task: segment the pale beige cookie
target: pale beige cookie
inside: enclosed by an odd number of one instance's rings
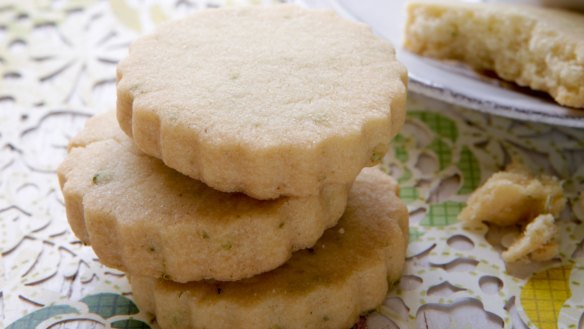
[[[467,205],[458,216],[459,220],[469,222],[488,222],[498,225],[505,226],[528,222],[540,214],[548,213],[557,218],[565,206],[566,202],[561,184],[555,177],[543,176],[537,176],[531,173],[522,165],[514,163],[504,171],[495,173],[468,198]]]
[[[463,61],[480,70],[492,70],[503,79],[513,81],[520,85],[547,92],[560,104],[584,109],[584,14],[525,5],[493,3],[472,3],[461,1],[443,1],[415,0],[408,5],[404,48],[416,53],[441,59],[450,59]]]
[[[303,9],[290,5],[209,10],[165,25],[153,34],[140,38],[131,45],[129,57],[120,62],[117,72],[118,118],[120,125],[142,151],[163,160],[165,164],[216,189],[227,192],[243,192],[257,199],[269,199],[284,195],[302,196],[318,194],[324,184],[345,184],[353,181],[362,168],[377,163],[386,151],[391,138],[396,134],[404,122],[407,76],[404,66],[397,62],[392,46],[372,33],[367,26],[343,19],[328,11]]]
[[[220,328],[271,328],[304,329],[349,328],[357,321],[359,314],[374,309],[384,300],[389,287],[399,279],[404,264],[408,227],[408,213],[406,207],[396,195],[397,190],[395,181],[375,168],[367,168],[359,175],[351,191],[346,211],[336,227],[328,229],[312,249],[297,251],[287,263],[272,271],[237,282],[193,282],[185,284],[139,276],[130,276],[134,299],[143,310],[155,314],[157,322],[165,329]]]
[[[68,219],[75,234],[84,242],[90,244],[104,264],[130,273],[170,279],[181,282],[204,279],[237,280],[270,270],[284,263],[295,250],[312,246],[326,229],[334,225],[343,213],[350,185],[326,185],[319,195],[304,197],[287,197],[266,201],[256,200],[242,194],[229,194],[214,190],[165,166],[161,161],[146,155],[134,147],[130,139],[118,129],[110,129],[116,125],[114,112],[110,112],[89,120],[85,129],[72,140],[69,155],[57,170],[65,199]]]

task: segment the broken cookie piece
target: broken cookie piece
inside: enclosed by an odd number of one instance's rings
[[[502,226],[513,225],[519,223],[528,222],[540,214],[548,213],[557,218],[565,206],[566,202],[560,182],[555,177],[545,176],[536,176],[531,173],[522,165],[518,163],[513,163],[504,171],[494,174],[468,198],[467,205],[458,216],[459,220],[467,222],[487,222]]]
[[[510,263],[522,261],[546,261],[552,259],[558,254],[559,248],[557,241],[557,229],[554,218],[558,217],[566,205],[566,201],[560,181],[554,177],[542,175],[538,176],[531,173],[520,163],[513,163],[504,171],[494,174],[468,198],[467,205],[458,216],[459,220],[469,223],[488,222],[500,226],[506,226],[520,224],[525,227],[521,236],[502,255],[505,262]]]
[[[417,0],[408,2],[404,48],[416,54],[443,60],[453,60],[463,62],[480,71],[492,71],[502,79],[550,94],[559,104],[576,108],[584,108],[584,40],[584,15],[568,11],[526,5],[503,3],[477,3],[466,1],[455,1]]]
[[[551,259],[558,254],[557,231],[554,218],[551,214],[543,214],[538,216],[526,226],[522,234],[507,250],[502,253],[502,257],[505,262],[510,263],[533,260],[534,261],[546,261]]]

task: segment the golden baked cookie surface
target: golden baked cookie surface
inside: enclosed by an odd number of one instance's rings
[[[408,213],[406,207],[396,195],[397,185],[391,178],[374,168],[366,168],[358,177],[351,191],[346,211],[337,226],[326,231],[313,248],[296,252],[288,262],[275,270],[241,281],[225,283],[213,282],[196,282],[181,284],[139,276],[132,276],[130,280],[134,297],[142,309],[155,314],[159,324],[166,328],[349,328],[358,318],[359,314],[373,309],[379,305],[386,296],[388,285],[397,281],[401,275],[404,262],[408,228]]]
[[[118,65],[118,118],[122,128],[144,152],[162,159],[167,165],[216,189],[228,192],[243,192],[257,199],[267,199],[285,195],[301,196],[318,193],[324,183],[350,183],[364,166],[376,163],[385,152],[390,139],[396,134],[404,121],[406,69],[396,61],[393,48],[386,42],[375,36],[366,26],[341,19],[331,12],[302,9],[294,6],[280,6],[209,10],[165,25],[153,34],[139,39],[131,45],[129,56]]]

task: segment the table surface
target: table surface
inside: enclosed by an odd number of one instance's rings
[[[366,318],[369,328],[485,328],[496,327],[582,328],[584,307],[584,230],[582,205],[576,202],[577,194],[584,189],[584,131],[494,117],[409,94],[407,122],[384,159],[382,168],[401,182],[401,196],[410,211],[410,243],[403,279],[389,293],[384,303]],[[249,3],[259,5],[267,1],[214,1],[180,0],[176,1],[98,0],[50,1],[0,1],[0,263],[1,313],[4,328],[73,328],[147,328],[156,326],[134,305],[124,274],[101,265],[89,247],[82,246],[69,229],[55,172],[66,153],[67,142],[91,115],[115,107],[115,64],[126,55],[129,42],[164,21],[209,7],[229,6]],[[494,172],[500,170],[514,158],[521,159],[535,171],[556,175],[563,180],[569,205],[559,222],[561,256],[552,261],[528,266],[506,267],[499,253],[517,234],[517,228],[503,230],[481,224],[470,229],[462,227],[456,218],[469,194]]]

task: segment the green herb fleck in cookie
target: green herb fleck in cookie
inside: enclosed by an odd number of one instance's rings
[[[104,184],[112,180],[112,178],[113,178],[111,174],[107,172],[97,172],[92,178],[92,183],[95,185],[99,185]]]
[[[316,125],[327,127],[330,127],[330,120],[325,114],[321,113],[317,113],[310,116],[310,120]]]
[[[172,321],[174,326],[178,326],[182,323],[181,318],[179,315],[173,315],[172,317]]]
[[[208,233],[206,231],[202,231],[201,233],[201,237],[206,240],[208,240],[210,237]]]
[[[370,160],[372,163],[376,163],[380,162],[384,155],[384,153],[376,150],[374,150],[371,155]]]
[[[147,248],[149,252],[153,253],[157,252],[158,249],[156,245],[154,244],[150,244]]]

